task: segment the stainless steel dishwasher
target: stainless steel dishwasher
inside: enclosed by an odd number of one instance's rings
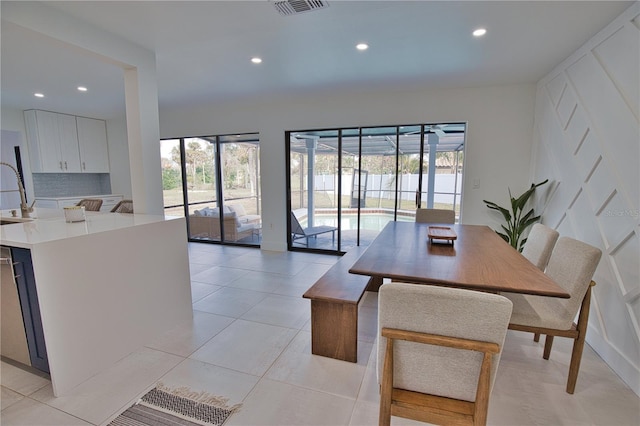
[[[0,330],[1,338],[0,343],[1,355],[26,365],[31,366],[30,358],[22,310],[18,293],[17,283],[16,283],[11,252],[8,247],[0,247],[0,262],[1,274],[0,278],[1,288],[0,298],[1,302],[0,321]]]

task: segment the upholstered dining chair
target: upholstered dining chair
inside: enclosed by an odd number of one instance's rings
[[[379,425],[389,425],[392,415],[438,424],[463,424],[482,425],[486,424],[489,399],[500,357],[512,308],[511,301],[499,295],[460,289],[425,285],[391,282],[381,286],[379,292],[377,365],[378,379],[381,386]]]
[[[116,204],[111,210],[110,212],[115,213],[134,213],[133,206],[133,201],[131,200],[122,200]]]
[[[553,248],[559,236],[558,232],[540,223],[536,223],[532,227],[527,237],[525,245],[521,254],[539,269],[544,271],[551,255]],[[540,337],[539,333],[534,333],[534,341],[538,342]]]
[[[555,244],[559,236],[559,232],[540,223],[536,223],[532,227],[528,236],[522,252],[522,255],[526,258],[538,268],[543,271],[545,270]]]
[[[77,204],[77,206],[83,206],[85,207],[85,211],[100,211],[103,201],[102,199],[81,199]]]
[[[513,313],[509,325],[509,329],[546,335],[543,358],[549,359],[554,336],[566,337],[574,339],[566,389],[569,394],[574,393],[582,355],[588,322],[591,294],[591,290],[595,283],[592,278],[601,257],[601,250],[590,245],[568,237],[560,237],[554,248],[545,273],[572,296],[568,299],[508,293],[502,294],[513,302]],[[577,314],[578,322],[574,323]]]
[[[455,224],[455,211],[446,209],[431,209],[417,208],[416,213],[415,221],[421,223],[440,223]]]

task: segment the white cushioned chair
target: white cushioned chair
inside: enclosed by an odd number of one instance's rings
[[[381,385],[381,393],[379,425],[389,425],[391,415],[437,424],[486,424],[489,399],[500,357],[512,308],[510,300],[499,295],[453,288],[391,282],[381,286],[379,291],[378,346],[377,352],[378,380]]]
[[[431,209],[417,208],[416,213],[415,221],[419,223],[440,223],[455,224],[455,211],[446,209]]]
[[[592,278],[601,257],[601,250],[587,244],[568,237],[560,237],[553,250],[545,273],[572,296],[568,299],[508,293],[502,294],[513,302],[513,312],[509,326],[510,329],[546,335],[543,359],[549,359],[554,336],[568,337],[574,340],[566,391],[569,395],[574,393],[582,355],[587,329],[592,285],[595,285]],[[579,313],[578,320],[575,324],[574,320]]]
[[[540,223],[536,223],[532,227],[521,254],[542,271],[544,271],[551,255],[553,248],[556,243],[559,236],[558,232]]]
[[[522,255],[532,263],[539,269],[544,271],[547,265],[554,246],[559,236],[558,232],[540,223],[536,223],[532,227],[530,232],[527,237],[525,245],[522,251]],[[540,335],[537,333],[534,334],[534,341],[538,342]]]

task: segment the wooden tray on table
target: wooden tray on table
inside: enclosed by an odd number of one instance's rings
[[[439,226],[428,226],[428,237],[430,242],[433,243],[435,239],[437,243],[438,242],[445,243],[450,243],[452,246],[457,237],[457,235],[454,230],[449,227]]]

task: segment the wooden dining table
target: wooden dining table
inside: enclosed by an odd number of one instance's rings
[[[395,281],[446,286],[497,293],[508,292],[562,298],[570,298],[569,294],[487,226],[454,224],[450,225],[392,221],[388,223],[381,232],[348,271],[353,274],[366,275],[372,277],[369,290],[377,290],[385,277]],[[455,238],[446,240],[429,239],[429,227],[448,227]],[[443,229],[438,229],[438,233],[442,233]]]

